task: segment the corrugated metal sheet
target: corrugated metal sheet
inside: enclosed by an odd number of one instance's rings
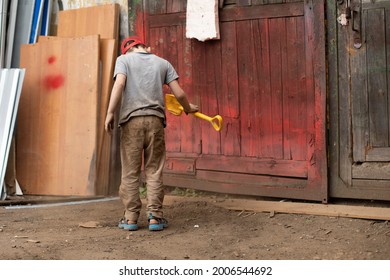
[[[4,185],[4,179],[8,158],[9,151],[12,139],[18,107],[25,71],[24,69],[1,69],[0,72],[0,139],[0,180],[1,198],[4,199],[5,190]]]

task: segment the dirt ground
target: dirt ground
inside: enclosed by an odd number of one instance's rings
[[[0,260],[122,260],[126,259],[141,260],[157,260],[161,259],[176,260],[254,260],[258,259],[273,260],[313,260],[318,259],[337,260],[341,259],[354,260],[390,260],[390,222],[384,221],[308,215],[259,213],[230,210],[220,206],[221,202],[233,198],[221,195],[211,194],[192,196],[186,196],[169,193],[164,208],[170,226],[161,232],[148,232],[146,216],[144,210],[139,221],[140,230],[133,232],[118,229],[117,224],[123,212],[121,202],[116,198],[106,198],[100,201],[90,200],[68,202],[57,205],[42,203],[31,203],[32,208],[5,207],[7,202],[2,202],[0,209]],[[17,198],[22,201],[30,198]]]

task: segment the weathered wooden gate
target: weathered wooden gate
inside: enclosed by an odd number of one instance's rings
[[[330,77],[331,93],[330,97],[331,159],[331,196],[353,198],[390,200],[390,66],[390,0],[346,0],[344,1],[329,1],[329,43],[331,47],[330,58]]]
[[[190,116],[176,117],[168,114],[168,123],[166,135],[168,153],[163,182],[167,185],[228,193],[328,201],[325,128],[326,88],[324,20],[324,0],[249,0],[226,1],[219,13],[221,39],[204,42],[185,38],[186,0],[144,0],[143,11],[138,11],[138,19],[143,18],[144,35],[153,52],[169,60],[180,74],[179,81],[193,103],[199,104],[202,112],[209,115],[221,114],[225,123],[222,132],[216,132],[208,123]]]

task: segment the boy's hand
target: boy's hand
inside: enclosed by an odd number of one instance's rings
[[[107,113],[106,119],[105,122],[105,129],[107,133],[111,134],[113,129],[114,121],[114,114],[112,113]]]
[[[199,106],[191,103],[189,104],[190,106],[190,110],[184,113],[188,114],[191,113],[195,113],[199,111]]]

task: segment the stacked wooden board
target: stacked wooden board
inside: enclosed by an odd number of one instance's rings
[[[109,192],[110,138],[104,131],[104,121],[112,85],[112,77],[117,51],[117,41],[119,26],[119,4],[109,4],[99,6],[63,11],[59,12],[57,37],[40,36],[37,44],[23,45],[21,49],[21,67],[26,68],[25,84],[21,99],[18,123],[17,146],[17,178],[24,193],[29,194],[62,195],[105,195]]]

